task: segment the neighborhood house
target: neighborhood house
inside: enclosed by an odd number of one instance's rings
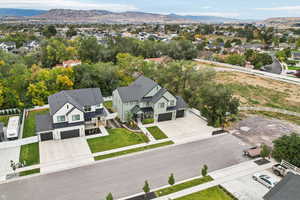
[[[135,119],[154,119],[155,122],[167,121],[168,120],[173,120],[177,118],[184,117],[187,106],[185,102],[181,97],[172,95],[172,94],[152,80],[143,76],[141,76],[130,85],[126,87],[120,87],[116,89],[113,93],[113,108],[117,111],[119,119],[123,122],[128,122],[131,115]]]
[[[107,113],[103,106],[103,98],[101,92],[99,88],[90,88],[84,89],[62,91],[48,97],[48,100],[50,108],[50,112],[46,114],[36,116],[36,131],[41,141],[48,140],[56,139],[56,140],[69,138],[83,136],[91,134],[100,133],[100,129],[106,125],[106,119]]]

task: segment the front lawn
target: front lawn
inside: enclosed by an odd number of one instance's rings
[[[117,128],[113,129],[108,129],[109,135],[109,136],[100,137],[86,140],[88,143],[92,153],[100,152],[114,149],[128,146],[142,143],[149,142],[149,140],[144,134],[140,133],[135,133],[123,128]]]
[[[300,67],[296,66],[288,66],[288,69],[291,70],[300,70]]]
[[[25,120],[24,123],[23,138],[32,137],[32,136],[36,136],[36,128],[35,119],[36,115],[42,114],[46,114],[49,110],[48,109],[44,109],[42,110],[32,111],[28,113],[28,115]]]
[[[38,169],[27,170],[29,171],[24,171],[19,173],[19,176],[25,176],[37,173],[40,173],[40,168],[36,168]]]
[[[180,191],[185,189],[199,185],[213,180],[210,176],[207,176],[205,177],[194,179],[193,180],[182,183],[176,185],[161,189],[155,192],[156,196],[161,197],[159,196],[163,196]]]
[[[29,165],[39,164],[39,143],[33,143],[31,144],[23,145],[21,146],[20,155],[20,162],[25,164],[25,166],[31,166]]]
[[[198,192],[182,197],[175,199],[178,200],[232,200],[234,199],[230,196],[218,186],[215,186],[202,191]]]
[[[97,160],[101,160],[109,158],[111,158],[128,154],[142,151],[148,150],[165,146],[174,144],[175,143],[171,141],[167,141],[169,142],[166,142],[150,145],[143,147],[136,148],[128,150],[118,152],[104,155],[98,156],[94,158],[97,162]]]
[[[148,127],[147,129],[152,135],[156,140],[159,140],[168,138],[161,130],[159,127],[155,126],[151,127]]]
[[[142,122],[145,126],[145,124],[150,124],[154,123],[154,118],[150,118],[146,119],[143,119]]]

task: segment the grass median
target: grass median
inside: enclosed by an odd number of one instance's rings
[[[215,186],[202,191],[198,192],[182,197],[175,199],[176,200],[234,200],[234,198],[233,198],[218,186]]]
[[[142,147],[132,149],[118,152],[104,155],[98,156],[97,155],[94,159],[97,161],[98,160],[102,160],[104,159],[116,157],[132,153],[148,150],[165,146],[170,145],[175,143],[171,141],[167,141],[169,142],[166,142],[150,145]]]
[[[29,171],[24,171],[19,173],[19,176],[25,176],[34,174],[39,173],[40,173],[40,168],[36,168],[38,169],[27,170]]]
[[[23,145],[21,146],[20,155],[20,162],[25,164],[25,166],[36,165],[34,164],[39,164],[39,144],[37,143],[33,143],[31,144]]]
[[[156,140],[159,140],[168,138],[165,134],[159,127],[155,126],[151,127],[148,127],[147,129]]]

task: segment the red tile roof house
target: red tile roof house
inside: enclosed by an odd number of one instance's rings
[[[77,66],[82,64],[80,60],[68,60],[63,62],[63,67],[66,67],[64,68],[68,67],[72,67]]]

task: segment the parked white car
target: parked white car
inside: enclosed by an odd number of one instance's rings
[[[264,174],[257,173],[253,175],[252,178],[256,181],[257,181],[262,184],[266,186],[266,187],[270,189],[274,187],[277,183],[277,181],[269,176]]]

